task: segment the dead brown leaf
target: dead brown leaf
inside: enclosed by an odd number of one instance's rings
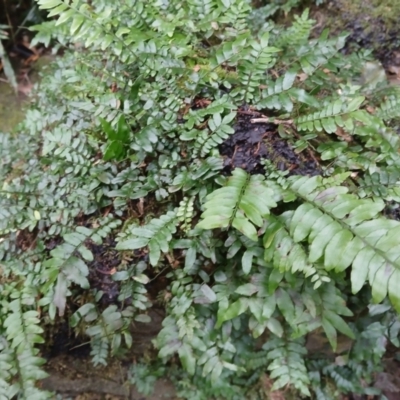
[[[285,396],[283,391],[271,391],[272,385],[273,385],[273,381],[271,380],[267,374],[263,374],[260,379],[261,384],[263,389],[269,400],[285,400]]]
[[[144,198],[140,198],[138,204],[137,203],[137,208],[139,212],[139,216],[142,216],[144,213]]]
[[[300,82],[301,82],[305,81],[308,77],[308,74],[307,74],[303,72],[304,73],[301,73],[297,74],[297,76]]]
[[[338,127],[337,126],[336,135],[340,137],[345,141],[349,143],[350,142],[353,140],[351,136],[344,131],[342,127]]]
[[[368,105],[366,108],[367,111],[371,114],[375,114],[375,108],[372,106]]]

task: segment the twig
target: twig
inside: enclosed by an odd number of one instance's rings
[[[231,166],[233,166],[233,162],[236,155],[236,153],[238,148],[237,144],[234,149],[234,151],[233,155],[231,159]]]
[[[252,123],[267,123],[280,124],[293,125],[293,120],[290,119],[288,120],[271,119],[267,117],[265,118],[254,118],[249,121]]]
[[[259,117],[267,118],[266,116],[257,111],[253,111],[249,110],[248,111],[242,110],[234,110],[238,113],[248,115],[261,116]]]

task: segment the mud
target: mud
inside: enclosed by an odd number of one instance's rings
[[[220,152],[224,157],[224,173],[229,174],[235,168],[241,168],[252,174],[264,173],[264,168],[261,161],[265,159],[271,161],[279,170],[288,171],[289,175],[307,175],[312,176],[321,174],[320,167],[307,150],[300,153],[296,153],[288,140],[280,137],[278,131],[278,126],[271,123],[255,123],[251,121],[261,116],[258,112],[252,111],[247,107],[243,107],[238,113],[237,120],[234,126],[235,133],[222,143],[220,147]]]

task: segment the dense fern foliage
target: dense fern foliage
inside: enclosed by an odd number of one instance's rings
[[[311,36],[314,23],[305,11],[286,29],[265,18],[274,13],[260,10],[243,0],[91,1],[38,0],[39,6],[49,12],[50,21],[37,27],[36,42],[49,43],[52,38],[65,52],[46,75],[37,94],[37,103],[28,113],[17,135],[1,134],[0,249],[0,398],[46,399],[52,396],[34,386],[45,375],[40,354],[48,328],[65,320],[83,340],[90,340],[94,365],[103,364],[132,345],[131,328],[135,321],[148,322],[148,309],[156,304],[165,308],[163,326],[154,342],[158,357],[153,364],[134,364],[130,381],[147,394],[157,376],[168,376],[176,383],[179,396],[190,399],[264,399],[273,390],[293,391],[295,398],[337,399],[338,393],[380,394],[373,386],[373,374],[380,370],[386,342],[399,346],[400,223],[395,212],[400,198],[400,143],[397,120],[400,95],[394,88],[359,86],[360,69],[367,56],[359,54],[344,57],[340,52],[346,37]],[[312,354],[304,343],[318,335],[327,338],[333,350],[330,354]],[[155,295],[147,291],[162,276],[164,284]],[[339,344],[346,335],[351,344],[344,353]]]

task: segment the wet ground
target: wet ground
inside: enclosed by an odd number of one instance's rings
[[[24,118],[26,108],[27,108],[32,100],[30,96],[34,85],[39,81],[41,73],[44,73],[46,67],[54,57],[47,55],[40,57],[34,64],[25,66],[24,66],[19,58],[11,59],[14,68],[14,72],[18,83],[18,88],[17,93],[6,80],[5,76],[0,72],[0,131],[5,132],[11,132],[15,131],[17,124],[21,122]]]
[[[238,111],[236,122],[234,126],[235,133],[222,143],[220,147],[220,154],[225,157],[224,164],[224,172],[228,174],[235,168],[241,168],[252,174],[263,173],[264,169],[262,161],[267,159],[281,171],[287,171],[291,175],[307,175],[312,176],[321,174],[321,169],[315,156],[307,149],[303,152],[296,152],[293,144],[286,139],[281,137],[277,125],[261,121],[266,118],[260,113],[247,107],[244,107]]]
[[[24,114],[23,108],[25,105],[27,100],[25,95],[15,93],[13,88],[6,82],[0,80],[0,125],[1,131],[8,132],[12,131],[19,122],[23,120]]]
[[[162,312],[154,310],[149,313],[152,319],[152,324],[136,323],[131,332],[133,339],[132,350],[121,360],[110,361],[107,367],[94,367],[91,361],[89,345],[79,347],[79,342],[68,336],[68,330],[62,330],[57,333],[59,337],[54,339],[51,353],[44,354],[48,360],[45,368],[50,376],[42,381],[42,388],[58,394],[57,400],[178,400],[172,383],[165,379],[159,379],[155,384],[153,394],[148,396],[141,395],[129,381],[129,365],[142,357],[151,347],[151,341],[157,334],[161,328],[163,316]]]

